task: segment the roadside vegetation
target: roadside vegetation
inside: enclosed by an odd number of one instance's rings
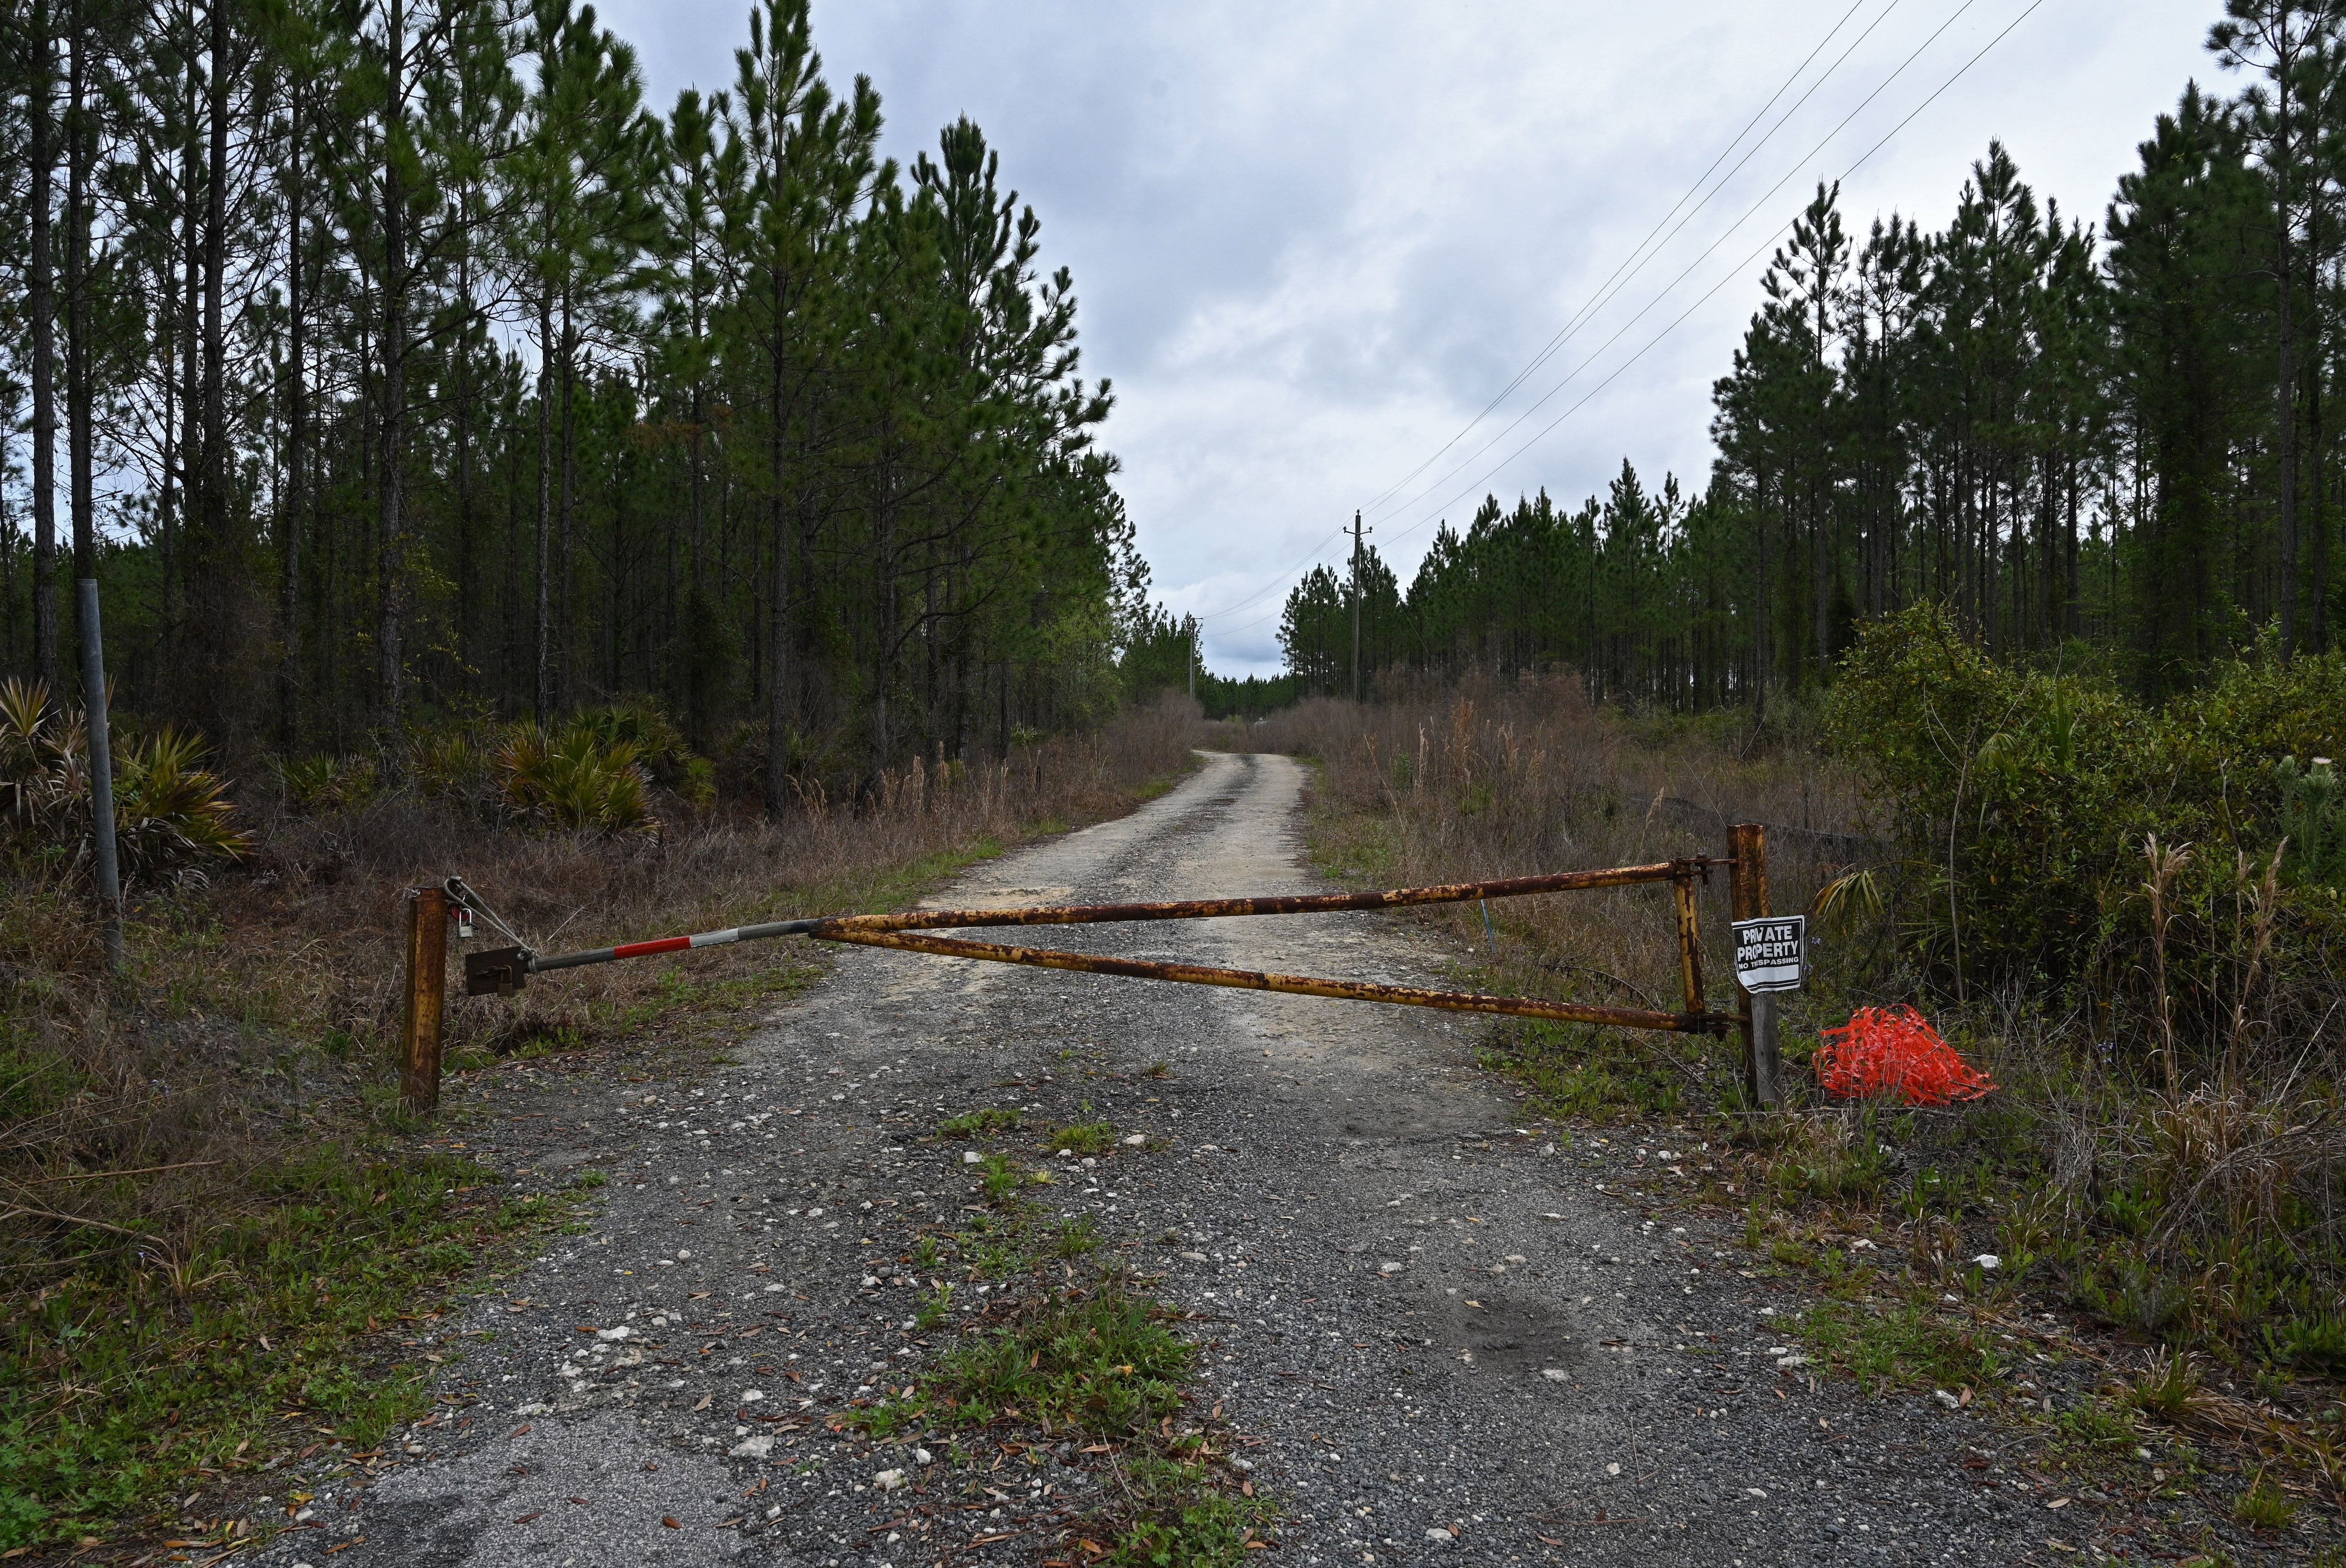
[[[997,760],[914,764],[840,800],[810,782],[793,811],[770,820],[707,789],[706,766],[648,707],[583,713],[552,735],[514,727],[415,734],[392,769],[350,758],[291,762],[235,780],[207,770],[193,745],[165,733],[117,738],[117,758],[179,758],[170,788],[123,791],[128,972],[109,984],[86,885],[87,818],[77,718],[13,687],[0,719],[0,840],[10,871],[0,901],[0,1549],[114,1539],[162,1521],[165,1501],[204,1492],[315,1444],[361,1451],[423,1407],[430,1355],[416,1329],[454,1290],[515,1258],[530,1236],[573,1220],[574,1189],[525,1185],[426,1142],[396,1099],[403,891],[458,871],[534,942],[568,947],[828,911],[901,907],[956,870],[1029,837],[1120,811],[1188,767],[1194,709],[1178,701],[1129,713],[1091,736],[1036,740]],[[768,943],[540,978],[521,998],[449,998],[446,1061],[458,1076],[526,1057],[555,1072],[697,1062],[739,1036],[744,1005],[803,988],[821,957]]]
[[[1372,704],[1311,700],[1259,725],[1225,727],[1227,743],[1317,761],[1311,842],[1320,864],[1349,883],[1389,885],[1725,853],[1728,823],[1768,823],[1772,909],[1810,913],[1817,940],[1808,989],[1782,1000],[1790,1103],[1768,1115],[1745,1102],[1736,1041],[1507,1023],[1488,1032],[1485,1057],[1558,1117],[1661,1130],[1708,1150],[1647,1191],[1739,1220],[1756,1268],[1801,1273],[1819,1303],[1792,1326],[1818,1368],[2040,1423],[2060,1463],[2116,1465],[2164,1487],[2221,1467],[2250,1525],[2310,1492],[2337,1502],[2346,1478],[2346,1239],[2339,1227],[2346,1151],[2340,1029],[2346,1026],[2346,807],[2331,761],[2346,747],[2346,658],[2253,657],[2217,668],[2200,688],[2154,705],[2096,676],[1999,665],[1927,606],[1873,625],[1821,702],[1773,705],[1764,728],[1745,714],[1651,718],[1591,705],[1574,675],[1450,686],[1389,677]],[[1456,942],[1461,978],[1488,989],[1674,1008],[1677,958],[1666,894],[1644,888],[1430,910],[1421,917]],[[1912,1003],[1997,1089],[1954,1107],[1829,1097],[1810,1068],[1821,1033],[1862,1007]],[[1712,1005],[1732,1005],[1724,873],[1702,902]]]

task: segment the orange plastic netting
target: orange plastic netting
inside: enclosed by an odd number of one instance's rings
[[[1824,1043],[1815,1054],[1814,1065],[1824,1089],[1834,1097],[1894,1096],[1910,1104],[1938,1105],[1982,1096],[1996,1087],[1986,1075],[1972,1068],[1923,1016],[1910,1006],[1860,1009],[1846,1025],[1821,1031]]]

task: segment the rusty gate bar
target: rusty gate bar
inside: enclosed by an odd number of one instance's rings
[[[1697,856],[1647,865],[1554,873],[1464,883],[1335,894],[1284,895],[1139,903],[898,911],[890,913],[801,918],[555,954],[540,954],[520,948],[488,950],[467,954],[467,990],[474,994],[515,993],[528,974],[742,942],[799,935],[846,941],[849,934],[994,926],[1100,923],[1359,911],[1671,881],[1688,885],[1715,867],[1732,867],[1732,860]],[[458,877],[445,883],[449,899],[478,908],[481,901]],[[1689,1012],[1701,1012],[1698,985],[1689,992]]]
[[[1707,1012],[1698,1004],[1680,1013],[1311,977],[990,943],[896,931],[874,931],[827,922],[809,934],[815,938],[946,956],[1014,963],[1043,968],[1331,998],[1529,1017],[1668,1032],[1722,1033],[1736,1022],[1734,1015]]]
[[[1731,864],[1721,858],[1695,857],[1649,865],[1565,872],[1474,882],[1336,894],[1285,895],[1120,904],[1039,906],[1011,909],[933,910],[832,917],[810,924],[806,933],[825,937],[850,930],[867,932],[932,930],[984,926],[1099,923],[1370,911],[1687,880],[1709,867]]]

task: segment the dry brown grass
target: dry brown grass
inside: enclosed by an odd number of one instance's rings
[[[1871,825],[1852,780],[1814,757],[1721,722],[1695,725],[1640,721],[1590,704],[1578,677],[1564,672],[1516,683],[1396,684],[1373,704],[1313,698],[1252,726],[1222,725],[1214,744],[1315,758],[1322,854],[1346,881],[1399,885],[1640,863],[1704,853],[1724,856],[1730,822],[1768,823],[1772,909],[1798,911],[1865,846]],[[1675,1008],[1677,956],[1667,889],[1645,887],[1493,903],[1488,931],[1479,906],[1448,906],[1432,918],[1487,953],[1497,982],[1565,994]],[[1726,874],[1719,872],[1702,904],[1709,993],[1716,1006],[1729,997]]]

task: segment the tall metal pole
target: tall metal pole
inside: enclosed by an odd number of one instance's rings
[[[1362,514],[1356,509],[1352,562],[1352,667],[1353,700],[1358,703],[1362,696],[1361,648],[1362,596]]]
[[[1195,699],[1196,685],[1198,624],[1195,616],[1188,616],[1188,687],[1189,698]]]
[[[107,704],[99,613],[98,585],[93,577],[77,579],[77,615],[90,762],[92,829],[97,892],[108,972],[119,975],[125,965]]]

